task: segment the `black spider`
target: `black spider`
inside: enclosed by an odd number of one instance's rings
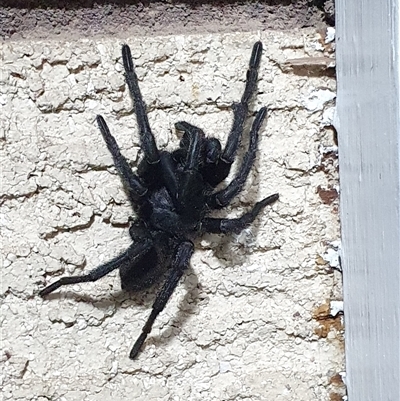
[[[133,244],[124,252],[110,261],[81,276],[64,277],[40,291],[42,298],[64,285],[96,281],[119,267],[122,290],[141,290],[150,286],[166,272],[167,277],[153,304],[151,313],[130,353],[130,359],[135,358],[151,330],[156,317],[164,308],[188,265],[194,249],[193,240],[205,233],[238,233],[251,224],[264,207],[276,201],[280,195],[274,194],[256,203],[252,209],[241,217],[232,219],[207,217],[213,210],[224,208],[242,189],[255,159],[260,128],[267,112],[265,106],[257,112],[251,128],[248,148],[235,178],[223,189],[217,191],[213,189],[226,178],[233,162],[241,139],[245,119],[248,113],[248,104],[256,88],[259,67],[262,51],[262,42],[256,42],[253,48],[247,73],[244,93],[240,102],[232,105],[234,115],[233,124],[223,151],[218,139],[206,136],[202,130],[186,122],[179,122],[174,126],[183,133],[178,150],[171,152],[159,151],[149,125],[145,104],[142,98],[129,46],[122,45],[122,55],[127,85],[134,103],[143,156],[135,174],[124,157],[102,116],[97,116],[97,122],[136,215],[129,229]]]

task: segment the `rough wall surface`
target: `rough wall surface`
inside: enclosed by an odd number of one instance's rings
[[[8,38],[51,38],[92,37],[96,35],[118,36],[124,31],[130,36],[179,34],[206,33],[217,33],[237,31],[255,31],[259,29],[290,29],[302,27],[321,27],[327,24],[334,25],[334,11],[333,0],[261,0],[255,1],[217,0],[70,0],[2,0],[0,7],[0,36]]]
[[[3,185],[1,210],[3,247],[2,300],[4,399],[21,400],[286,400],[340,400],[343,391],[339,374],[343,369],[342,319],[330,310],[332,300],[341,300],[340,274],[323,261],[330,243],[338,239],[336,148],[330,128],[335,94],[335,81],[304,60],[319,59],[327,53],[315,31],[305,30],[289,33],[275,32],[123,39],[131,46],[150,120],[159,147],[174,148],[178,142],[173,123],[182,119],[204,128],[205,132],[224,141],[231,126],[230,104],[240,98],[252,44],[261,38],[264,48],[257,95],[251,107],[253,112],[266,104],[270,111],[262,132],[257,160],[244,191],[222,215],[237,216],[262,197],[279,191],[281,199],[261,215],[249,231],[238,237],[207,236],[197,243],[191,267],[160,317],[137,360],[131,362],[127,355],[148,314],[157,288],[135,295],[120,292],[117,271],[98,282],[65,287],[44,301],[36,293],[61,275],[81,274],[120,253],[129,243],[127,228],[131,212],[120,182],[93,118],[102,113],[127,158],[135,165],[140,156],[137,130],[132,105],[124,84],[120,54],[121,40],[98,39],[68,42],[46,41],[17,41],[2,43],[1,104]],[[303,59],[303,68],[292,69],[293,59]]]

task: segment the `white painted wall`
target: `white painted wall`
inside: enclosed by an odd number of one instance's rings
[[[321,199],[337,185],[337,158],[332,132],[323,126],[330,123],[335,92],[335,80],[319,74],[299,75],[290,72],[286,60],[327,55],[318,35],[310,29],[288,33],[272,32],[247,34],[125,39],[132,48],[151,124],[160,147],[173,148],[178,141],[172,125],[182,118],[203,128],[208,133],[225,140],[231,124],[230,104],[240,98],[252,44],[260,38],[265,44],[257,96],[251,109],[269,106],[269,120],[262,130],[259,155],[245,191],[225,213],[234,216],[248,209],[255,201],[279,191],[281,200],[260,216],[249,234],[236,238],[205,237],[198,245],[190,270],[157,322],[138,360],[128,360],[128,353],[148,315],[154,296],[154,290],[131,297],[121,292],[116,272],[96,283],[64,288],[46,300],[37,297],[37,291],[61,275],[81,274],[119,253],[129,242],[127,227],[130,208],[94,120],[96,113],[104,115],[124,154],[134,163],[138,157],[138,138],[132,105],[124,85],[120,55],[121,39],[100,39],[63,42],[2,42],[1,49],[3,62],[2,85],[3,184],[2,229],[4,259],[2,297],[4,399],[21,400],[266,400],[339,400],[343,391],[338,378],[343,369],[342,319],[330,317],[330,301],[341,301],[341,276],[323,260],[331,243],[339,238],[337,200],[325,203]]]
[[[383,2],[350,0],[338,0],[337,5],[337,58],[338,96],[337,125],[339,141],[341,200],[341,215],[343,250],[344,296],[346,332],[346,379],[349,401],[381,400],[386,401],[398,401],[400,397],[400,180],[399,159],[400,145],[400,97],[399,76],[400,68],[399,5],[397,0]]]

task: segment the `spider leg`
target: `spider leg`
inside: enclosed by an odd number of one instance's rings
[[[258,76],[258,71],[260,63],[262,51],[262,43],[259,41],[254,44],[249,64],[249,68],[247,71],[245,89],[241,99],[240,103],[233,103],[232,107],[234,116],[232,128],[229,134],[227,142],[217,167],[217,172],[216,185],[224,180],[228,175],[236,154],[243,131],[244,122],[248,112],[248,104],[256,88]]]
[[[195,128],[190,138],[190,139],[184,171],[193,171],[198,163],[199,158],[201,149],[201,130],[197,128]]]
[[[215,165],[220,157],[221,153],[221,145],[220,141],[216,138],[207,138],[206,142],[205,143],[206,159],[206,163],[209,165]]]
[[[179,175],[179,193],[178,191],[179,212],[182,223],[189,227],[196,228],[203,216],[203,212],[209,189],[207,183],[207,177],[205,177],[203,168],[204,164],[204,152],[207,141],[203,133],[199,128],[192,126],[189,138],[189,143],[186,155],[186,159],[182,166],[183,170]]]
[[[128,45],[124,44],[122,47],[122,55],[125,72],[126,81],[130,92],[131,97],[134,103],[135,110],[141,141],[141,146],[148,164],[154,164],[159,162],[159,152],[156,145],[155,139],[151,131],[146,111],[146,106],[143,100],[140,90],[137,76],[135,71],[130,49]]]
[[[258,76],[258,71],[261,59],[263,49],[262,42],[259,41],[254,44],[251,55],[249,63],[249,68],[247,72],[245,89],[243,95],[241,99],[241,103],[247,104],[254,93],[256,88]]]
[[[184,121],[180,121],[174,124],[177,131],[183,131],[184,133],[180,141],[178,152],[179,152],[179,159],[181,162],[185,159],[186,163],[189,158],[194,156],[193,151],[197,152],[197,159],[200,154],[200,150],[203,143],[207,140],[203,131],[198,127]],[[187,153],[190,151],[191,152],[191,156]]]
[[[176,201],[177,201],[178,187],[178,180],[175,174],[176,167],[171,154],[165,151],[160,153],[160,172],[163,178],[163,182],[169,193],[175,206],[177,206]]]
[[[207,164],[211,164],[215,165],[219,159],[221,154],[221,145],[220,141],[216,138],[206,138],[204,132],[199,128],[191,124],[184,121],[180,121],[175,124],[176,129],[179,131],[184,131],[184,134],[180,142],[180,149],[178,150],[181,157],[187,154],[190,143],[196,133],[199,133],[204,147],[205,155],[205,161]]]
[[[274,194],[256,203],[252,209],[252,210],[246,213],[240,217],[231,219],[225,218],[206,218],[202,220],[202,232],[205,233],[228,234],[233,233],[238,234],[245,228],[252,223],[264,207],[275,202],[279,198],[279,194]]]
[[[147,192],[147,188],[140,182],[139,177],[132,172],[132,170],[124,156],[121,153],[118,145],[115,139],[111,134],[107,125],[103,117],[99,115],[96,118],[99,128],[109,150],[113,158],[114,164],[122,180],[128,191],[132,203],[139,198],[144,196]]]
[[[227,187],[211,195],[207,201],[210,208],[217,209],[227,206],[230,202],[242,189],[244,185],[255,159],[257,148],[260,128],[266,115],[267,110],[265,106],[258,111],[250,131],[250,138],[249,147],[245,155],[239,171],[237,175]]]
[[[153,246],[150,240],[146,240],[137,244],[133,244],[124,252],[110,261],[95,268],[87,274],[79,276],[62,277],[62,278],[40,291],[39,295],[43,297],[60,288],[61,286],[86,282],[94,282],[108,274],[115,269],[132,264],[135,259]]]
[[[179,281],[189,264],[190,259],[194,249],[193,242],[187,241],[178,245],[174,255],[170,272],[162,288],[158,294],[152,307],[152,310],[150,315],[142,329],[142,332],[136,341],[130,353],[130,358],[135,359],[148,335],[151,331],[153,324],[159,313],[163,310],[176,287]]]
[[[174,155],[168,152],[162,152],[160,157],[161,163],[161,172],[163,176],[165,185],[173,200],[175,206],[178,210],[182,210],[190,195],[196,192],[196,188],[194,186],[198,183],[197,179],[199,175],[197,168],[199,163],[204,136],[204,133],[199,128],[187,123],[184,122],[176,124],[186,124],[184,129],[187,136],[185,139],[185,144],[181,147],[186,148],[185,153],[180,156],[184,156],[181,162],[182,164],[182,172],[177,174],[176,164],[173,159]]]

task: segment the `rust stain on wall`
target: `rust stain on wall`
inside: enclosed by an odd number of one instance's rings
[[[344,328],[341,315],[333,316],[330,313],[330,303],[326,302],[315,309],[313,313],[313,317],[319,324],[319,326],[315,328],[314,332],[321,338],[326,338],[331,330],[336,330],[337,334],[341,333]]]

